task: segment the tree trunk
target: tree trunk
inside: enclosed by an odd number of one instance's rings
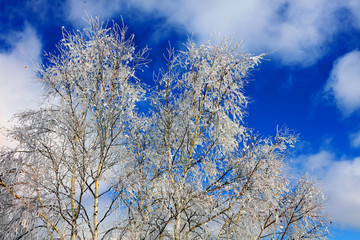
[[[77,236],[76,229],[76,224],[77,226],[76,219],[76,214],[75,197],[75,174],[73,171],[73,176],[71,182],[71,202],[72,218],[71,235],[71,240],[76,240],[76,234]],[[74,172],[74,169],[73,170]]]
[[[92,240],[97,240],[98,238],[98,213],[99,195],[99,181],[98,176],[95,181],[94,198],[94,206],[93,223],[93,230],[94,228],[93,236]]]

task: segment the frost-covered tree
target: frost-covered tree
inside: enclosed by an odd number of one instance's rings
[[[204,44],[198,47],[190,40],[185,46],[185,50],[177,53],[173,50],[169,49],[167,68],[160,71],[156,79],[157,87],[153,92],[152,103],[153,110],[146,122],[135,126],[128,146],[135,160],[127,169],[132,173],[124,190],[129,192],[121,197],[128,213],[121,226],[123,239],[297,239],[303,238],[314,239],[327,238],[327,221],[324,214],[324,200],[321,191],[305,178],[297,182],[285,173],[286,162],[298,137],[285,128],[277,130],[274,138],[260,138],[242,123],[248,101],[243,92],[250,72],[260,61],[263,55],[253,56],[242,53],[239,45],[225,39],[224,41]]]
[[[12,207],[1,207],[1,233],[7,236],[6,239],[23,235],[25,240],[34,234],[49,239],[49,235],[63,239],[98,239],[102,232],[110,229],[105,223],[114,212],[118,195],[113,189],[117,182],[113,180],[117,175],[125,153],[125,134],[134,113],[135,102],[141,97],[143,91],[137,82],[135,75],[136,70],[147,62],[145,54],[147,49],[136,53],[132,35],[127,39],[126,30],[115,24],[112,28],[105,28],[97,19],[89,19],[90,27],[81,32],[68,32],[64,29],[57,55],[47,55],[48,65],[41,67],[37,73],[45,89],[45,100],[41,109],[22,113],[16,116],[19,125],[10,131],[9,135],[20,143],[17,147],[3,152],[1,161],[1,194],[5,194],[6,203]],[[23,214],[24,207],[29,212],[29,216]],[[7,196],[13,194],[13,198]]]
[[[90,27],[81,32],[68,32],[63,30],[64,35],[57,55],[48,55],[49,65],[39,67],[38,76],[45,88],[45,100],[40,109],[21,113],[16,116],[18,126],[8,130],[9,136],[18,141],[18,147],[1,150],[0,167],[0,239],[7,239],[198,239],[326,239],[328,222],[324,208],[324,198],[321,190],[306,178],[297,179],[288,175],[285,164],[298,137],[285,128],[277,129],[274,137],[263,138],[243,124],[248,99],[243,93],[250,71],[260,63],[262,55],[254,56],[243,53],[239,45],[228,40],[208,42],[199,46],[189,40],[182,51],[168,50],[167,65],[155,78],[155,85],[147,94],[136,75],[136,70],[147,64],[146,49],[136,52],[132,37],[126,38],[126,29],[114,24],[113,28],[106,28],[97,19],[89,19]],[[150,107],[137,112],[136,101],[148,100]]]

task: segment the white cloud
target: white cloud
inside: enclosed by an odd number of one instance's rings
[[[360,1],[356,0],[344,0],[342,3],[344,6],[345,7],[349,10],[352,15],[354,19],[354,23],[353,24],[358,28],[360,28]]]
[[[198,0],[184,0],[180,1],[164,0],[149,0],[145,1],[139,0],[105,0],[101,1],[91,0],[80,1],[74,0],[68,0],[69,20],[76,24],[84,25],[82,18],[86,16],[85,10],[92,16],[96,15],[105,19],[120,15],[126,11],[131,11],[134,16],[142,17],[143,12],[154,15],[166,17],[167,21],[163,24],[170,24],[174,27],[180,26],[201,41],[208,40],[211,34],[231,35],[237,40],[244,40],[245,48],[254,53],[267,52],[274,52],[270,57],[279,59],[283,64],[290,65],[296,64],[302,66],[309,66],[321,58],[328,50],[323,48],[330,37],[343,27],[338,12],[342,9],[348,9],[349,13],[353,15],[354,25],[360,27],[360,3],[356,0],[333,1],[323,0],[256,0],[248,1],[242,0],[238,1],[232,0],[207,0],[206,2]],[[163,34],[159,32],[154,34]]]
[[[360,228],[360,161],[360,157],[350,160],[340,161],[332,163],[326,175],[326,184],[325,182],[326,190],[330,196],[329,205],[330,211],[334,214],[336,221],[340,224],[344,226],[350,226]]]
[[[68,20],[72,21],[75,25],[80,26],[87,26],[86,21],[89,16],[96,17],[94,16],[100,17],[105,20],[107,20],[117,14],[121,15],[119,13],[123,4],[120,3],[121,0],[104,0],[100,1],[96,0],[86,0],[82,1],[76,0],[67,0],[67,9],[69,9],[67,16]]]
[[[336,60],[327,83],[326,90],[333,94],[335,98],[338,107],[345,115],[349,115],[360,108],[360,51],[354,51],[347,54]]]
[[[34,79],[34,73],[32,68],[32,64],[40,61],[41,44],[34,30],[27,24],[23,32],[12,32],[6,40],[12,47],[10,52],[0,53],[0,87],[0,125],[9,125],[8,121],[12,116],[16,112],[33,106],[37,103],[41,88],[40,84]],[[0,133],[0,146],[6,143]]]
[[[225,0],[221,1],[215,0],[210,0],[205,3],[202,1],[184,0],[175,4],[173,1],[163,0],[158,1],[152,0],[147,1],[131,0],[132,4],[150,13],[155,13],[165,15],[170,23],[180,24],[190,33],[194,33],[199,39],[204,40],[209,39],[211,33],[220,33],[223,35],[231,35],[236,39],[243,39],[245,43],[245,47],[252,52],[274,52],[273,56],[277,57],[285,64],[298,64],[304,66],[310,65],[323,56],[324,52],[323,46],[325,42],[336,30],[338,25],[334,16],[335,10],[341,8],[340,4],[335,1],[319,0],[291,0],[263,0],[243,1]]]
[[[296,159],[296,161],[302,168],[305,171],[310,175],[319,179],[325,192],[329,198],[328,203],[328,209],[330,213],[334,218],[336,224],[349,227],[360,228],[360,157],[352,159],[336,159],[333,153],[326,151],[322,151],[312,155],[303,155]]]
[[[354,133],[350,135],[350,143],[352,147],[360,147],[360,131],[355,133]]]
[[[323,175],[319,173],[323,173],[332,163],[334,158],[333,154],[330,153],[326,151],[322,151],[318,153],[313,155],[307,156],[304,162],[303,161],[303,166],[308,170],[312,172],[317,172],[318,175]]]

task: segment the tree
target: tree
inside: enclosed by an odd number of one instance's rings
[[[243,91],[250,71],[258,65],[263,55],[255,56],[242,53],[239,44],[234,44],[228,39],[206,43],[198,47],[190,39],[182,52],[168,48],[167,65],[156,77],[154,89],[146,92],[136,77],[136,70],[147,64],[147,48],[136,53],[132,36],[126,39],[126,29],[114,24],[112,28],[106,28],[96,18],[89,20],[90,27],[82,32],[64,32],[58,55],[48,55],[49,65],[40,67],[38,75],[45,87],[45,104],[38,110],[24,112],[16,116],[19,126],[9,130],[9,135],[19,142],[16,148],[2,150],[0,169],[0,226],[1,238],[29,239],[33,238],[54,239],[238,239],[326,239],[328,221],[325,215],[322,191],[306,178],[297,180],[287,175],[284,170],[297,136],[285,128],[277,129],[275,137],[265,138],[253,133],[243,122],[248,101]],[[151,106],[145,115],[136,109],[136,102],[147,98]]]
[[[113,194],[111,201],[104,206],[102,216],[99,216],[99,199],[112,191],[115,182],[105,180],[115,174],[123,154],[123,136],[128,126],[128,122],[134,112],[135,102],[141,95],[143,91],[136,82],[135,71],[147,62],[146,49],[136,53],[132,37],[126,38],[126,28],[121,29],[116,23],[113,28],[107,29],[95,19],[89,19],[90,27],[83,32],[68,32],[63,29],[63,39],[58,47],[59,55],[47,55],[50,65],[39,68],[38,75],[45,88],[45,104],[40,110],[21,113],[17,117],[20,125],[10,132],[10,136],[19,141],[19,146],[4,153],[1,174],[1,182],[7,191],[3,194],[9,194],[16,198],[11,209],[2,209],[4,218],[9,218],[1,222],[15,222],[13,216],[7,212],[26,206],[29,211],[38,213],[27,218],[19,217],[18,221],[26,221],[26,223],[11,225],[24,227],[20,235],[39,231],[38,235],[47,235],[53,232],[62,239],[90,238],[97,240],[102,223],[113,213],[117,195]],[[4,224],[4,232],[9,237],[18,232]],[[47,228],[48,233],[41,232],[42,228]]]

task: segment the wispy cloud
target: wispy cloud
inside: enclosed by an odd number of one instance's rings
[[[360,157],[349,159],[345,158],[337,159],[334,153],[327,151],[321,151],[314,154],[300,156],[294,161],[300,165],[302,170],[306,172],[311,176],[318,178],[321,182],[324,190],[329,198],[328,206],[330,214],[334,217],[335,223],[341,226],[360,228]]]
[[[357,28],[360,28],[360,1],[356,0],[345,0],[347,1],[343,1],[344,6],[351,11],[350,12],[350,13],[353,19],[353,24],[356,25]]]
[[[360,51],[353,51],[337,59],[334,65],[327,83],[326,90],[333,95],[336,103],[339,109],[347,116],[360,108]]]
[[[146,13],[152,15],[165,17],[167,20],[164,24],[176,27],[180,26],[200,41],[208,40],[212,34],[230,35],[239,40],[244,40],[245,48],[254,53],[267,52],[272,52],[272,58],[276,58],[286,65],[299,65],[305,67],[313,64],[324,56],[329,49],[324,48],[333,35],[342,30],[343,26],[341,20],[345,17],[340,15],[341,10],[347,12],[346,16],[354,27],[360,28],[360,4],[355,0],[338,1],[316,0],[263,0],[243,1],[225,0],[221,1],[215,0],[202,1],[196,0],[184,0],[175,2],[170,0],[149,0],[145,1],[139,0],[117,0],[113,1],[107,0],[102,1],[88,0],[83,1],[67,0],[68,10],[68,19],[77,25],[83,26],[85,23],[82,18],[86,17],[85,10],[90,15],[95,15],[107,19],[135,9],[138,14]],[[161,34],[160,31],[153,34]]]
[[[357,132],[350,135],[350,144],[351,146],[356,148],[359,147],[360,147],[360,131]]]
[[[67,19],[77,26],[87,26],[85,19],[86,20],[89,16],[96,17],[94,16],[100,17],[106,21],[118,14],[118,18],[120,15],[120,13],[125,4],[121,4],[121,0],[105,0],[101,1],[95,0],[86,0],[82,1],[74,0],[68,0],[66,6],[67,11],[68,9]]]
[[[329,205],[330,210],[331,210],[339,223],[344,226],[352,226],[358,228],[360,228],[360,157],[356,157],[358,158],[347,160],[335,161],[330,165],[326,175],[326,184],[325,182],[326,190],[330,196],[330,201],[331,205]]]
[[[130,5],[150,14],[155,14],[165,16],[168,24],[180,25],[190,33],[195,35],[200,41],[209,39],[210,34],[232,35],[235,39],[244,39],[245,47],[252,52],[274,52],[273,56],[281,60],[283,64],[290,65],[296,64],[303,66],[308,66],[314,63],[326,53],[325,44],[331,36],[342,27],[337,13],[342,9],[346,9],[355,16],[356,21],[358,21],[359,7],[356,1],[335,1],[319,0],[313,1],[295,0],[291,1],[287,0],[264,0],[242,1],[225,0],[221,1],[210,0],[205,3],[203,1],[185,0],[177,2],[166,0],[150,0],[146,1],[132,0],[126,4],[122,1],[112,4],[115,10],[120,6]]]
[[[41,89],[40,84],[35,81],[32,66],[35,63],[40,61],[41,43],[33,28],[27,24],[23,32],[13,32],[5,41],[11,45],[11,49],[7,52],[0,53],[0,70],[1,74],[0,79],[0,125],[8,125],[8,122],[12,115],[18,111],[33,107],[38,101]],[[0,133],[0,147],[6,142]]]

